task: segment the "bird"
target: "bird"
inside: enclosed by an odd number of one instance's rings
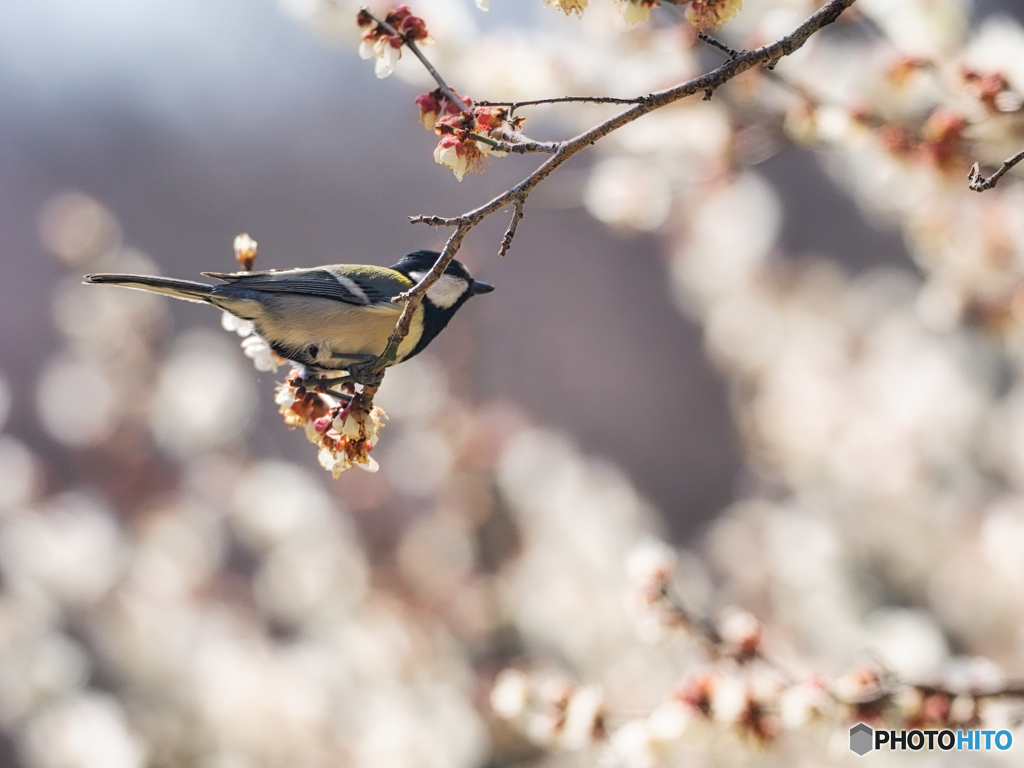
[[[389,268],[360,264],[335,264],[309,268],[227,273],[203,272],[205,276],[223,281],[215,285],[172,278],[143,275],[100,273],[83,276],[86,283],[113,285],[158,293],[189,301],[209,304],[253,324],[255,330],[277,355],[303,368],[306,375],[328,374],[368,364],[381,356],[401,314],[402,304],[391,300],[416,285],[432,268],[441,254],[432,250],[416,250]],[[494,291],[494,286],[474,279],[462,263],[453,259],[437,282],[428,289],[414,313],[409,330],[390,366],[413,358],[429,345],[470,297]]]

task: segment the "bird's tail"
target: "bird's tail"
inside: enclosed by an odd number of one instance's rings
[[[101,284],[109,284],[149,291],[166,295],[185,300],[204,303],[211,303],[211,294],[213,290],[213,286],[192,281],[170,278],[140,275],[102,273],[86,275],[83,280],[88,283]]]

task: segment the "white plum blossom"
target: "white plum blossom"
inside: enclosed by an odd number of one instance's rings
[[[496,679],[490,695],[490,704],[495,713],[506,719],[514,719],[524,712],[529,701],[530,693],[530,685],[529,678],[524,672],[511,668],[502,671]]]
[[[672,580],[678,563],[678,555],[674,549],[660,540],[650,538],[639,543],[629,552],[626,564],[626,570],[634,584],[642,588],[658,589]]]
[[[469,168],[469,162],[468,153],[465,143],[452,136],[445,136],[438,144],[434,151],[434,161],[452,169],[458,181],[462,180]]]
[[[257,334],[253,333],[242,340],[242,347],[244,354],[252,360],[256,370],[263,372],[276,372],[281,364],[281,360],[273,351],[267,342]]]
[[[243,320],[230,313],[225,311],[221,317],[221,324],[223,329],[229,332],[234,332],[243,337],[249,336],[254,331],[254,326],[251,321]]]

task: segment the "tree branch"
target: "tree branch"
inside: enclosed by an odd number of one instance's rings
[[[463,239],[473,225],[461,225],[452,233],[434,266],[413,288],[392,299],[393,303],[404,302],[405,306],[397,324],[389,338],[385,350],[369,367],[371,376],[380,376],[386,367],[395,361],[400,344],[408,334],[414,313],[427,290],[441,277],[460,246]]]
[[[525,141],[510,141],[494,142],[492,146],[495,150],[518,154],[533,154],[535,153],[552,154],[558,151],[562,144],[561,142],[540,142],[529,140]]]
[[[501,141],[470,132],[468,138],[487,145],[498,151],[509,153],[523,154],[538,153],[554,153],[560,147],[560,142],[537,142],[524,137],[520,140],[511,140]]]
[[[511,112],[522,106],[528,106],[570,102],[583,103],[614,104],[635,104],[641,102],[644,97],[634,98],[600,97],[581,96],[568,96],[543,99],[520,101],[479,101],[475,103],[479,106],[487,106],[491,107],[508,106]]]
[[[707,44],[720,50],[729,55],[730,59],[733,59],[740,55],[739,52],[702,32],[698,32],[698,38]]]
[[[969,186],[971,190],[978,192],[982,192],[992,188],[996,185],[1001,177],[1024,159],[1024,149],[1005,161],[1000,168],[987,178],[981,175],[981,168],[979,163],[975,163],[972,167],[969,174]]]
[[[513,216],[504,236],[503,236],[499,252],[499,257],[504,257],[511,245],[518,223],[524,216],[524,208],[525,200],[516,200]]]
[[[457,252],[465,235],[485,218],[511,204],[515,206],[513,221],[502,240],[500,252],[503,256],[509,249],[525,201],[533,189],[569,158],[614,131],[653,111],[697,93],[709,94],[722,85],[753,67],[763,64],[770,68],[782,58],[798,50],[815,32],[836,21],[845,10],[854,4],[855,0],[830,0],[790,34],[771,44],[749,51],[742,52],[712,71],[671,88],[625,102],[634,106],[573,138],[559,143],[541,144],[534,142],[522,145],[503,141],[499,146],[502,151],[523,152],[553,151],[553,155],[519,183],[481,206],[456,217],[418,216],[410,217],[410,222],[438,226],[455,227],[434,267],[412,288],[392,300],[406,305],[385,351],[372,366],[377,373],[396,358],[398,346],[408,333],[413,312],[424,294],[443,274]],[[414,48],[410,46],[442,87],[447,88],[443,80]],[[587,100],[591,98],[565,97],[567,101]],[[552,103],[556,100],[517,103]],[[498,102],[478,102],[482,104],[502,104]],[[610,99],[607,103],[622,103]]]

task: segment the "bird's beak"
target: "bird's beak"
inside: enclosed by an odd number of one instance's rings
[[[470,295],[475,295],[488,293],[494,291],[494,286],[480,281],[474,280],[470,287]]]

